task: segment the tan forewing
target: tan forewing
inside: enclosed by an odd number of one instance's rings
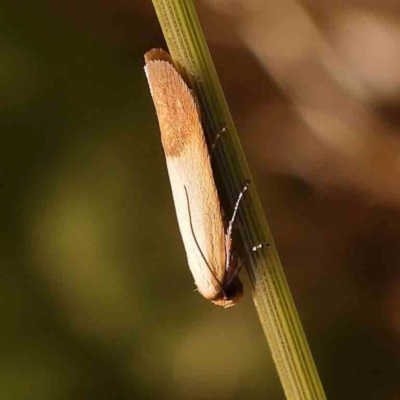
[[[189,265],[196,284],[201,294],[208,299],[214,299],[222,290],[221,285],[224,281],[226,262],[225,235],[222,213],[213,175],[208,151],[197,105],[192,93],[173,65],[169,62],[167,53],[153,50],[146,58],[147,63],[145,68],[160,125],[162,143],[164,148],[177,217],[187,256]]]

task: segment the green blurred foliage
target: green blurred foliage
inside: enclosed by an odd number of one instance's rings
[[[143,54],[149,44],[134,34],[146,32],[134,26],[147,22],[128,10],[125,17],[134,28],[125,30],[126,38],[109,28],[120,21],[121,13],[109,15],[92,3],[93,12],[77,16],[78,4],[71,6],[40,2],[18,4],[10,1],[1,10],[0,56],[1,162],[1,268],[0,293],[2,306],[0,344],[0,398],[10,400],[41,399],[82,399],[210,398],[241,398],[250,384],[256,398],[280,388],[249,298],[235,312],[225,312],[210,305],[196,293],[185,259],[177,227],[155,115],[143,71]]]
[[[283,394],[251,300],[251,290],[244,274],[246,296],[238,305],[226,311],[211,305],[195,292],[178,231],[154,109],[142,69],[144,51],[164,44],[150,1],[82,2],[15,2],[4,0],[0,12],[0,76],[1,226],[0,255],[1,269],[0,398],[9,400],[92,399],[284,399]],[[395,87],[384,67],[394,57],[370,57],[356,44],[368,34],[396,45],[393,24],[372,14],[345,13],[347,4],[302,2],[269,2],[269,8],[254,0],[235,3],[236,7],[217,9],[221,2],[203,0],[196,3],[262,198],[328,399],[397,399],[400,393],[399,296],[400,275],[398,271],[400,232],[397,135],[400,122]],[[330,28],[345,15],[338,47],[351,56],[351,74],[328,75],[344,66],[327,51],[315,51],[310,43],[321,43],[324,23]],[[376,45],[374,51],[386,55],[384,45]],[[310,14],[319,25],[310,24]]]

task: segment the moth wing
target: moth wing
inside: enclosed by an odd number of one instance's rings
[[[196,284],[201,294],[208,299],[213,299],[221,292],[226,272],[225,267],[226,255],[224,226],[220,203],[212,171],[210,158],[197,105],[192,93],[180,75],[168,59],[169,55],[161,50],[153,50],[147,57],[145,70],[150,87],[160,126],[162,142],[165,154],[178,222],[188,259],[188,263]]]

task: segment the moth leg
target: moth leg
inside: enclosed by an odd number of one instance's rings
[[[227,230],[226,237],[231,239],[232,235],[233,225],[236,218],[237,213],[242,199],[245,192],[247,191],[250,181],[247,181],[239,194],[238,198],[236,202],[232,216],[230,221],[229,222],[228,228]]]
[[[228,225],[227,231],[225,236],[227,264],[226,266],[226,270],[228,271],[232,268],[231,261],[231,246],[233,229],[234,223],[240,204],[245,192],[246,192],[251,181],[247,181],[239,194],[238,198],[235,205],[233,213]]]
[[[260,243],[257,245],[252,247],[251,252],[256,252],[264,247],[268,247],[269,245],[268,243],[264,242],[265,243]]]
[[[221,129],[221,130],[215,137],[210,149],[210,157],[212,160],[212,156],[214,152],[214,150],[217,144],[221,137],[221,134],[226,132],[226,126]]]
[[[252,253],[254,253],[261,249],[265,247],[269,247],[269,244],[265,242],[266,243],[260,243],[257,245],[252,247],[250,251],[251,252],[248,252],[245,258],[241,263],[236,269],[230,278],[230,280],[233,280],[234,277],[239,274],[243,266],[246,264],[250,257]]]
[[[248,251],[245,259],[240,266],[240,268],[248,261],[252,254],[252,253],[256,253],[257,251],[262,249],[266,247],[269,247],[269,243],[265,242],[261,243],[258,243],[260,244],[254,246]]]

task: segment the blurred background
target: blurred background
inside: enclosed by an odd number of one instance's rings
[[[250,287],[244,272],[246,296],[238,305],[226,311],[212,305],[195,292],[176,222],[155,113],[143,71],[143,55],[149,48],[165,46],[150,0],[3,2],[0,17],[1,248],[0,398],[8,400],[171,399],[285,399],[252,302]],[[196,5],[274,236],[328,399],[400,399],[400,129],[400,5],[397,0],[331,1],[303,0],[197,0]]]

